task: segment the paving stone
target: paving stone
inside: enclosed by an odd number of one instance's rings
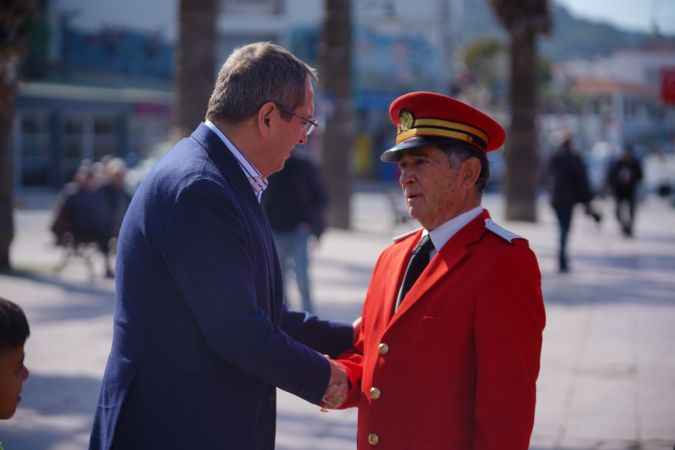
[[[496,222],[528,238],[541,264],[548,323],[545,331],[532,450],[596,449],[672,450],[675,443],[675,231],[675,210],[652,200],[641,206],[636,239],[624,240],[613,222],[610,203],[601,204],[607,220],[600,228],[578,213],[575,219],[571,243],[573,273],[561,276],[556,272],[556,224],[544,198],[540,204],[538,224],[503,222],[501,198],[489,194],[484,201]],[[27,364],[33,372],[24,390],[24,400],[14,419],[0,423],[0,440],[8,450],[85,450],[101,377],[111,342],[114,301],[113,282],[91,276],[82,261],[75,261],[58,274],[53,271],[61,256],[50,244],[48,207],[17,211],[17,238],[13,248],[14,261],[24,274],[12,277],[0,275],[0,294],[21,303],[31,320],[32,334],[27,346]],[[355,232],[329,230],[314,251],[313,279],[318,313],[323,317],[349,321],[358,315],[375,259],[392,237],[416,225],[390,226],[387,200],[380,192],[357,193],[354,203]],[[321,413],[316,406],[280,391],[277,448],[281,450],[355,450],[355,410]],[[291,304],[297,304],[297,294],[291,289]]]

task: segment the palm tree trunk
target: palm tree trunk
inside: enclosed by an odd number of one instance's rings
[[[189,134],[204,118],[208,102],[215,80],[215,53],[217,33],[216,28],[218,13],[218,0],[180,0],[178,7],[178,25],[179,29],[176,62],[176,91],[174,129],[180,137]]]
[[[14,236],[14,220],[13,216],[14,196],[13,158],[10,140],[14,116],[17,88],[18,55],[11,55],[6,58],[0,59],[0,272],[11,270],[10,249]]]
[[[528,29],[511,32],[510,76],[511,74],[510,93],[511,121],[506,154],[506,181],[505,185],[506,207],[506,219],[533,222],[537,221],[536,195],[538,164],[536,111],[537,102],[536,63],[537,58],[536,33]]]
[[[327,222],[329,226],[345,229],[349,229],[351,224],[352,166],[352,150],[354,137],[351,72],[352,62],[352,39],[351,0],[325,0],[325,12],[319,56],[320,73],[324,97],[331,105],[323,136],[322,159],[322,171],[325,179],[330,202],[327,213]]]

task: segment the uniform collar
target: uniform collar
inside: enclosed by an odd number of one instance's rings
[[[430,231],[424,229],[422,236],[429,234],[435,250],[432,252],[432,256],[443,248],[448,241],[459,231],[474,219],[480,215],[484,209],[481,205],[476,207],[453,218],[441,225]]]

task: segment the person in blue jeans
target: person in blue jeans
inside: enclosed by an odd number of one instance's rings
[[[611,163],[608,169],[607,180],[607,184],[613,195],[615,202],[615,212],[616,218],[620,225],[623,235],[629,238],[633,236],[637,202],[638,187],[643,178],[643,173],[641,161],[634,154],[633,147],[628,145],[619,158]]]
[[[263,198],[263,205],[271,225],[285,282],[284,283],[286,294],[290,271],[293,272],[300,295],[303,311],[314,313],[309,272],[309,243],[312,236],[319,240],[325,228],[324,213],[327,202],[327,198],[318,168],[308,159],[294,153],[287,161],[283,170],[271,176]]]

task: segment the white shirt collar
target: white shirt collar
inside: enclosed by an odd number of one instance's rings
[[[208,118],[204,123],[209,128],[221,139],[228,149],[238,161],[240,167],[246,176],[254,192],[259,203],[261,201],[263,192],[268,187],[268,181],[253,164],[251,164],[241,152],[237,148]]]
[[[480,215],[484,208],[482,206],[478,206],[453,218],[441,225],[430,231],[424,230],[423,235],[429,234],[434,247],[434,251],[431,252],[432,257],[436,253],[441,250],[444,245],[460,230],[474,219]]]

